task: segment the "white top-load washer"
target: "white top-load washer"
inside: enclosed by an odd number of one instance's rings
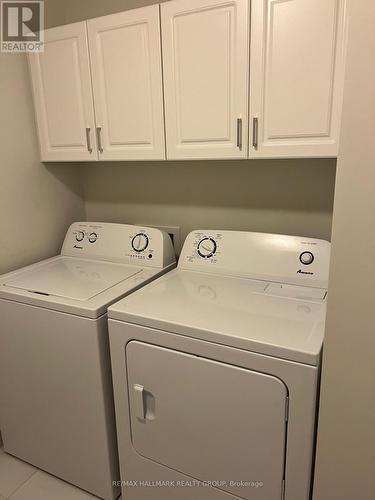
[[[0,427],[6,451],[102,498],[112,500],[118,496],[120,488],[112,483],[119,477],[106,309],[111,303],[141,287],[175,266],[175,257],[170,236],[157,229],[106,223],[74,223],[68,230],[60,255],[0,277]]]
[[[330,244],[322,240],[270,234],[202,230],[191,233],[187,238],[179,261],[178,268],[110,307],[108,313],[121,477],[124,497],[128,500],[223,500],[238,498],[249,500],[307,500],[310,496],[313,463],[320,360],[324,331]]]

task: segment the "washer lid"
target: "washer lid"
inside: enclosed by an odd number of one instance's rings
[[[20,273],[15,278],[5,282],[5,286],[38,294],[65,298],[80,301],[86,301],[127,279],[139,273],[143,270],[138,267],[112,263],[66,257],[61,257],[56,260],[41,265],[34,269]]]

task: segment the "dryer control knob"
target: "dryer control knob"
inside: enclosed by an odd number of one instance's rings
[[[308,265],[312,264],[314,260],[314,256],[311,252],[307,251],[302,253],[299,258],[301,263],[304,265]]]
[[[215,253],[217,249],[217,245],[214,239],[210,238],[203,238],[198,244],[198,253],[202,258],[206,258],[207,259],[213,256]]]
[[[142,233],[138,233],[132,240],[132,246],[133,250],[139,253],[144,251],[148,247],[149,241],[149,240],[146,234]]]

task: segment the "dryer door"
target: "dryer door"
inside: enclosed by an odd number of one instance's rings
[[[270,500],[281,500],[283,484],[286,436],[287,389],[285,385],[276,377],[172,350],[139,342],[133,341],[127,345],[126,351],[131,419],[132,442],[136,451],[141,455],[202,482],[215,481],[215,487],[245,499]]]

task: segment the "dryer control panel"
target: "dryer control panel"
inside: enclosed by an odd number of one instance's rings
[[[121,224],[77,222],[71,225],[67,232],[61,253],[62,255],[87,258],[124,263],[132,263],[144,267],[164,267],[175,262],[175,254],[170,236],[159,229]]]
[[[327,288],[330,256],[330,243],[323,240],[285,235],[232,231],[199,230],[190,233],[186,239],[181,255],[178,267],[182,269],[187,269],[218,274],[228,275],[293,284],[297,284],[319,288]]]

